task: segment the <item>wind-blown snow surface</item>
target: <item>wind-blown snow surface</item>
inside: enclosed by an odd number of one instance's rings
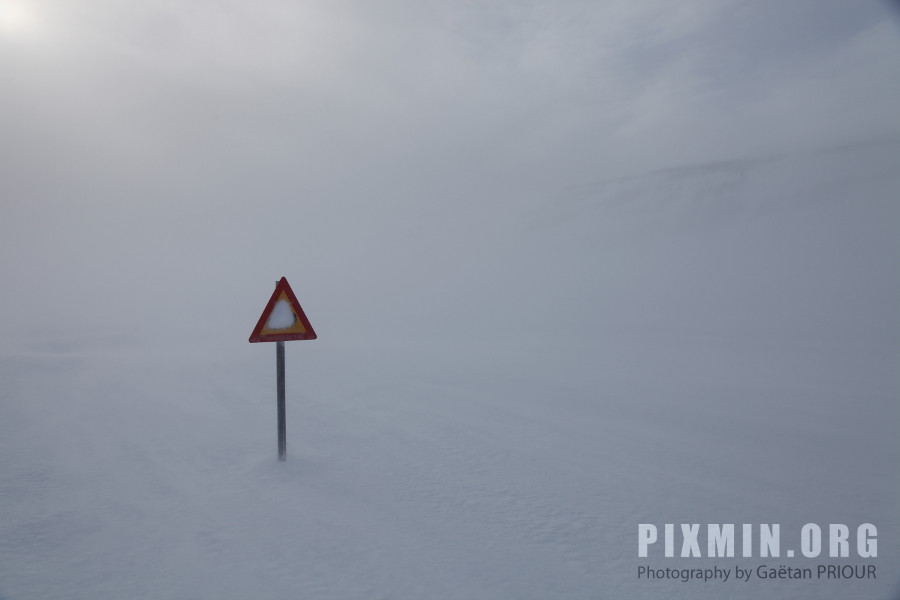
[[[321,337],[317,342],[288,344],[288,462],[276,462],[274,347],[244,341],[259,313],[248,313],[236,336],[195,335],[157,321],[160,334],[112,336],[62,332],[39,341],[4,338],[0,373],[0,599],[63,598],[896,598],[899,592],[898,426],[900,145],[890,143],[822,153],[674,169],[573,188],[509,214],[503,223],[482,223],[475,214],[445,225],[444,251],[474,245],[480,258],[399,279],[395,297],[344,281],[339,295],[355,292],[368,325],[355,333],[340,324],[338,292],[308,293],[291,271],[266,274],[266,282],[286,273]],[[878,559],[637,559],[637,523],[692,523],[781,523],[784,548],[796,547],[791,533],[807,522],[878,525]],[[830,562],[877,565],[875,581],[690,582],[637,580],[637,567],[813,566]],[[269,286],[245,292],[263,308]]]

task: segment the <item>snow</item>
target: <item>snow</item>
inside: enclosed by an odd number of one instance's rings
[[[0,360],[0,599],[63,598],[410,598],[895,598],[900,590],[896,561],[900,547],[896,366],[900,353],[896,271],[900,146],[696,167],[595,184],[565,199],[555,198],[507,220],[504,238],[454,241],[495,249],[453,269],[407,272],[380,291],[361,281],[355,295],[303,285],[305,307],[321,339],[287,344],[288,462],[276,460],[274,346],[245,343],[264,287],[246,290],[246,321],[218,334],[179,331],[161,320],[159,335],[109,336],[76,331],[18,340],[5,335]],[[860,561],[878,566],[877,581],[696,582],[636,580],[638,523],[779,523],[785,532],[810,522],[878,525],[879,558]],[[652,559],[653,567],[812,566],[830,559],[703,559]],[[347,297],[364,297],[354,311],[335,311]]]
[[[296,322],[296,317],[288,301],[284,299],[280,299],[274,306],[266,325],[270,329],[287,329],[293,327]]]

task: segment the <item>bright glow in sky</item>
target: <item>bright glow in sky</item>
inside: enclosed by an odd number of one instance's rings
[[[10,2],[0,2],[0,34],[7,36],[13,36],[33,33],[38,29],[39,21],[36,13],[30,4],[22,2],[8,1]]]

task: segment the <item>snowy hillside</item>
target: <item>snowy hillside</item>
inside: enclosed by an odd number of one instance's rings
[[[169,204],[147,207],[131,228],[109,232],[117,251],[98,259],[110,275],[80,282],[71,256],[39,273],[4,262],[8,283],[0,358],[0,599],[245,598],[371,599],[896,598],[900,591],[895,559],[900,551],[900,484],[897,479],[900,307],[900,143],[893,141],[830,150],[675,168],[523,195],[459,198],[437,210],[362,215],[364,239],[348,251],[339,222],[317,223],[301,241],[276,214],[314,218],[325,210],[263,201],[244,225],[275,234],[247,242],[214,229],[199,234],[208,244],[191,253]],[[879,558],[856,560],[879,568],[875,581],[686,582],[638,580],[637,525],[672,523],[779,523],[787,531],[809,523],[877,524]],[[289,278],[321,339],[287,344],[288,462],[276,462],[274,346],[246,342],[276,278]],[[656,567],[755,566],[767,559],[657,559]],[[73,236],[66,212],[45,217],[47,231]],[[772,566],[849,562],[798,558],[768,559]]]

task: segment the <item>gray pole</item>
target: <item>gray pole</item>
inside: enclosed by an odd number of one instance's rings
[[[285,355],[284,342],[280,341],[276,343],[277,381],[277,409],[278,431],[278,457],[280,461],[286,461],[286,420],[285,397]]]

